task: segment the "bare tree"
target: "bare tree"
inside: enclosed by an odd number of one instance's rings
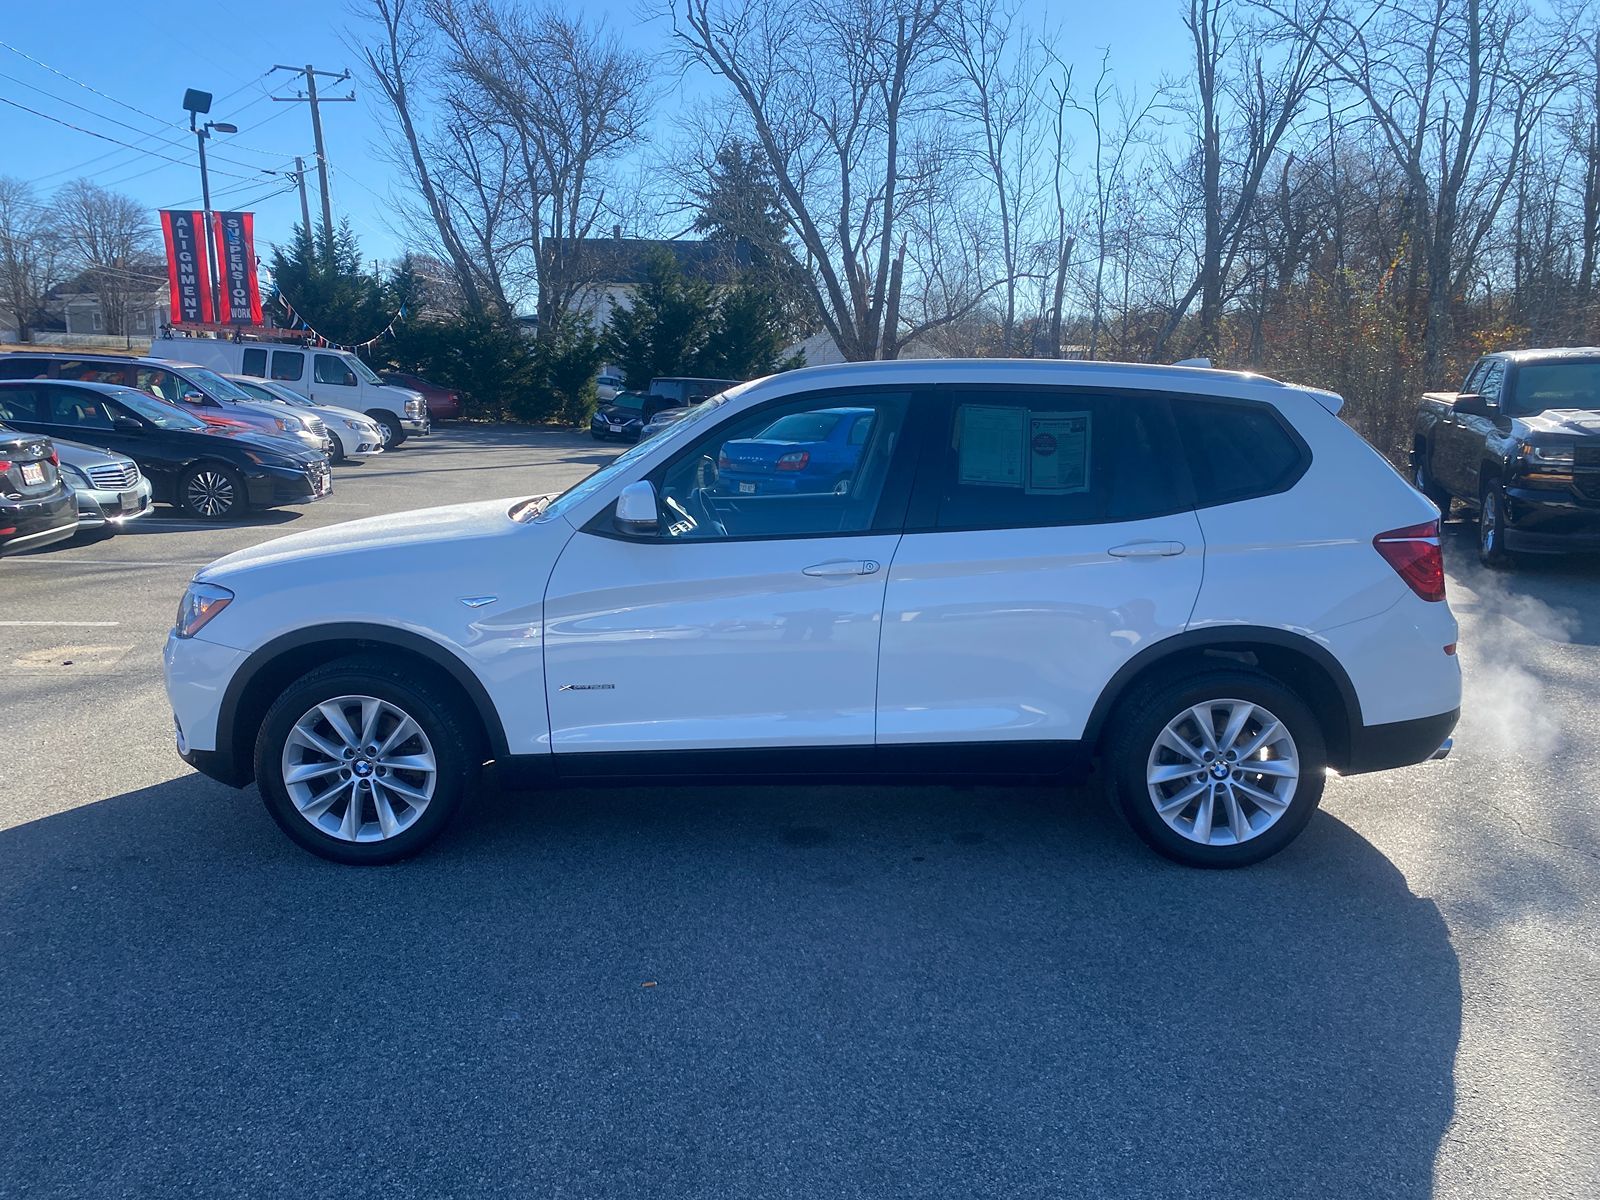
[[[727,81],[772,170],[786,218],[810,263],[819,318],[845,357],[851,360],[893,358],[901,345],[965,312],[924,312],[908,323],[900,311],[908,266],[907,214],[923,200],[945,163],[937,103],[948,56],[942,28],[946,0],[682,0],[669,6],[674,36],[686,62],[704,66]],[[962,291],[961,305],[976,305],[986,293]]]
[[[120,335],[128,332],[127,320],[132,300],[158,287],[162,281],[157,264],[155,232],[150,212],[127,196],[105,189],[83,178],[63,186],[54,196],[62,236],[68,259],[99,300],[106,333]]]
[[[0,307],[10,311],[22,341],[28,341],[35,325],[44,317],[47,293],[61,280],[64,260],[61,234],[54,219],[53,210],[39,203],[31,185],[19,179],[0,175]]]

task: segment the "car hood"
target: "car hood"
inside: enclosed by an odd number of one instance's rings
[[[324,456],[307,448],[290,434],[269,434],[257,428],[241,428],[221,426],[211,426],[206,431],[192,430],[185,431],[197,436],[225,438],[290,461],[301,466],[323,461]]]
[[[208,581],[223,581],[236,575],[285,564],[301,565],[311,559],[392,553],[404,555],[419,574],[426,574],[429,547],[448,546],[453,551],[470,542],[506,536],[523,527],[509,518],[508,510],[522,498],[514,497],[397,513],[347,522],[284,536],[225,556],[200,571],[195,578]]]
[[[119,465],[130,461],[127,455],[117,453],[108,449],[52,438],[52,442],[62,463],[83,469],[112,465]]]
[[[1518,418],[1533,433],[1543,433],[1573,436],[1600,436],[1600,412],[1583,409],[1551,409],[1534,416]]]
[[[596,415],[609,421],[622,422],[642,419],[642,410],[615,407],[605,403],[600,403],[596,409]]]

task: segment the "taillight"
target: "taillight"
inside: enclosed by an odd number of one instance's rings
[[[776,462],[776,469],[780,471],[797,471],[804,470],[809,462],[809,451],[795,451],[780,456]]]
[[[0,460],[0,475],[8,471],[12,468],[13,464],[10,460]]]
[[[1442,601],[1446,599],[1444,570],[1437,520],[1380,533],[1373,540],[1374,547],[1419,597],[1426,601]]]
[[[60,462],[58,453],[53,447],[49,457],[52,464],[59,468]]]
[[[717,464],[719,470],[727,470],[731,468],[731,461],[723,450],[719,454]]]

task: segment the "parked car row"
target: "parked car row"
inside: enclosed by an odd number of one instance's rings
[[[590,433],[597,440],[641,441],[650,433],[658,432],[686,414],[695,405],[736,385],[736,380],[693,377],[658,377],[652,381],[648,391],[625,390],[618,387],[622,381],[616,376],[601,376],[614,382],[609,399],[605,397],[605,386],[601,388],[602,399],[591,419]]]

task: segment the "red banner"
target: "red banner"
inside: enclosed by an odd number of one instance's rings
[[[173,324],[208,324],[214,321],[210,275],[208,269],[203,214],[199,212],[162,210],[160,214],[167,256],[170,291],[170,319]]]
[[[264,324],[257,273],[257,263],[253,243],[253,213],[213,212],[212,217],[219,287],[219,323],[260,326]]]

